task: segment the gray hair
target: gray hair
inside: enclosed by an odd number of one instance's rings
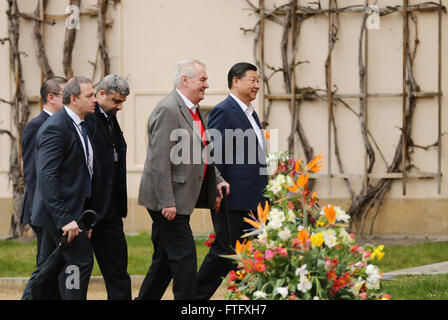
[[[127,81],[120,75],[116,74],[111,74],[106,76],[105,76],[97,86],[95,94],[97,94],[99,91],[104,90],[108,95],[113,93],[118,92],[123,96],[128,96],[130,92],[129,86]]]
[[[86,84],[91,83],[91,80],[85,77],[81,76],[76,76],[69,80],[65,86],[63,92],[63,104],[65,105],[69,105],[70,103],[70,97],[73,96],[79,98],[81,91],[80,84]]]
[[[177,66],[173,83],[175,88],[179,87],[181,83],[181,78],[184,74],[185,75],[189,78],[191,78],[195,76],[197,71],[195,65],[199,65],[205,68],[205,64],[196,59],[186,59],[181,61],[180,61]]]

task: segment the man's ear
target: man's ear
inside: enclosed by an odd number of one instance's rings
[[[232,87],[238,87],[239,81],[240,79],[238,77],[234,76],[232,80]]]
[[[187,75],[182,75],[181,77],[181,81],[183,85],[186,85],[187,84],[189,79],[188,79]]]
[[[70,103],[76,105],[78,98],[73,95],[71,95],[70,98]]]

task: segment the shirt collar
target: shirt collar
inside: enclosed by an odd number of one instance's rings
[[[65,109],[68,114],[75,124],[80,125],[80,124],[82,121],[76,113],[71,110],[71,109],[66,106],[64,106]]]
[[[237,98],[234,94],[230,93],[229,95],[237,102],[244,112],[250,115],[253,113],[254,109],[252,105],[253,104],[249,104],[249,106],[245,105],[241,100]]]
[[[50,116],[52,116],[54,114],[48,110],[44,108],[43,111],[45,112]]]
[[[109,117],[109,115],[104,111],[100,105],[97,106],[99,106],[99,110],[106,118],[107,120]]]
[[[178,93],[188,108],[189,108],[194,114],[196,110],[196,106],[187,98],[176,88],[177,93]]]

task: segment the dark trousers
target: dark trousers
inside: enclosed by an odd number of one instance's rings
[[[195,288],[197,268],[197,259],[195,243],[189,222],[191,216],[179,215],[169,222],[161,213],[148,210],[153,221],[152,228],[152,240],[154,248],[152,263],[144,280],[137,299],[144,300],[160,300],[162,297],[172,278],[173,286],[174,299],[179,300],[190,300],[195,299]]]
[[[63,253],[63,262],[61,270],[58,275],[58,282],[60,297],[64,300],[85,300],[87,296],[87,291],[90,277],[94,262],[93,257],[93,252],[86,232],[84,229],[78,236],[74,238],[67,249]],[[39,248],[38,263],[40,264],[48,258],[54,250],[59,242],[61,235],[61,231],[43,229]],[[38,272],[39,266],[33,274]]]
[[[131,280],[127,271],[128,259],[128,254],[127,245],[123,228],[123,222],[120,213],[116,210],[111,212],[94,227],[90,241],[92,246],[100,269],[104,279],[108,297],[108,300],[128,300],[132,299]]]
[[[31,226],[36,236],[37,240],[36,268],[31,276],[30,280],[35,278],[40,269],[41,265],[45,260],[56,248],[56,244],[53,240],[46,237],[44,241],[47,243],[43,244],[42,245],[44,229],[40,227],[35,226]],[[56,275],[53,279],[49,280],[46,286],[41,290],[40,295],[41,300],[60,300],[59,286],[58,281],[58,276]],[[41,255],[42,248],[48,252],[43,255]],[[27,291],[27,286],[24,290]],[[28,283],[32,283],[32,281]]]
[[[236,269],[236,265],[230,260],[219,256],[229,254],[234,254],[234,252],[230,247],[234,248],[237,240],[241,240],[241,236],[245,233],[244,230],[252,228],[250,225],[243,221],[243,217],[247,216],[247,212],[229,210],[228,212],[231,238],[229,243],[228,221],[223,210],[218,213],[211,209],[211,215],[216,237],[210,249],[201,266],[197,276],[197,291],[196,298],[202,300],[207,300],[211,298],[220,285],[223,279],[232,269]]]

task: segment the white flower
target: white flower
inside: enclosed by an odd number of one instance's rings
[[[379,270],[377,266],[370,264],[366,267],[366,274],[369,276],[378,276],[379,278]]]
[[[277,208],[272,208],[269,213],[268,215],[268,219],[280,219],[278,220],[283,221],[285,220],[285,216],[284,212],[280,210]]]
[[[282,221],[286,220],[285,219],[285,215],[283,211],[281,211],[277,208],[272,208],[268,216],[269,221],[268,226],[269,227],[273,229],[277,229],[281,227],[282,225]]]
[[[355,282],[353,286],[349,289],[350,292],[356,296],[358,296],[361,289],[365,282],[360,276]]]
[[[262,291],[256,291],[255,293],[254,291],[253,297],[256,299],[266,299],[267,295],[267,294]]]
[[[285,229],[278,232],[279,239],[280,238],[282,240],[288,240],[291,236],[291,231],[289,229]]]
[[[323,231],[325,245],[330,248],[331,248],[337,245],[337,242],[336,233],[334,230],[330,229]]]
[[[288,294],[288,286],[284,287],[279,287],[275,289],[277,293],[278,293],[284,298],[286,298]]]
[[[296,216],[293,210],[289,209],[288,210],[288,211],[286,215],[287,215],[287,221],[293,223],[297,222],[296,221]]]
[[[302,265],[299,269],[298,267],[295,271],[295,274],[296,276],[301,275],[301,276],[304,275],[304,276],[308,275],[308,270],[306,269],[307,265],[308,264],[306,264]]]
[[[312,287],[312,283],[309,280],[307,276],[303,275],[302,274],[300,278],[300,282],[297,286],[297,288],[298,290],[303,292],[304,293],[308,292]]]
[[[319,300],[321,299],[317,296],[313,297],[313,300]]]
[[[282,184],[280,182],[279,184],[277,180],[275,180],[268,186],[268,190],[272,191],[274,194],[275,195],[279,192],[280,192],[282,188]]]
[[[350,218],[351,217],[344,212],[340,207],[334,207],[334,208],[336,212],[336,219],[337,221],[341,221],[347,223],[349,222]]]
[[[282,227],[282,221],[280,219],[276,218],[272,219],[270,219],[268,224],[268,228],[269,227],[273,229],[277,229]]]
[[[350,236],[345,229],[346,228],[340,228],[339,231],[339,235],[341,239],[344,244],[352,244],[354,241],[352,237],[350,237]]]
[[[366,273],[368,276],[368,278],[366,280],[366,287],[369,289],[379,289],[380,285],[380,273],[378,267],[370,264],[371,265],[368,265],[366,269]]]

